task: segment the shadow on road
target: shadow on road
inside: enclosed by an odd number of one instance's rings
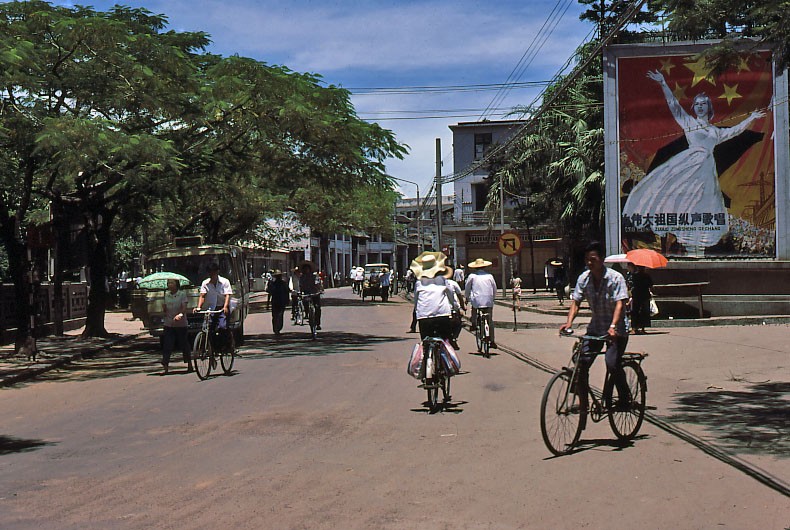
[[[56,445],[54,442],[48,442],[41,440],[16,438],[11,436],[0,435],[0,455],[5,455],[33,451],[45,446]]]
[[[272,334],[249,335],[245,336],[245,349],[250,351],[242,351],[244,358],[320,356],[339,354],[355,351],[373,350],[379,344],[410,340],[403,337],[381,336],[334,331],[320,332],[316,341],[310,338],[306,326],[304,331],[286,332],[277,338]]]
[[[745,391],[714,391],[680,394],[675,399],[677,405],[671,408],[673,414],[665,418],[675,423],[684,423],[702,426],[715,435],[718,444],[738,453],[762,453],[785,458],[790,457],[790,412],[787,405],[790,394],[790,382],[752,383]]]

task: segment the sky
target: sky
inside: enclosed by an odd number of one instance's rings
[[[559,72],[579,45],[589,38],[592,24],[578,20],[583,7],[574,0],[501,0],[495,3],[472,0],[346,0],[324,1],[296,0],[155,0],[97,1],[84,0],[77,2],[103,11],[117,3],[167,15],[171,29],[182,31],[204,31],[212,37],[209,51],[226,56],[236,54],[287,67],[294,71],[320,74],[324,81],[350,90],[358,116],[393,131],[398,141],[408,145],[410,151],[404,160],[389,159],[386,164],[390,176],[415,182],[424,196],[435,175],[435,138],[442,140],[443,175],[453,173],[452,134],[447,126],[461,122],[515,118],[506,114],[515,106],[532,104],[548,81]],[[414,198],[416,185],[398,181],[402,193]],[[407,87],[463,87],[451,90],[403,89]],[[518,82],[505,91],[496,85]],[[452,193],[452,185],[445,185],[443,193]],[[72,5],[66,1],[52,1],[60,5]]]

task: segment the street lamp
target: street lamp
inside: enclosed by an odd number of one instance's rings
[[[421,209],[420,198],[419,185],[415,182],[406,179],[391,177],[394,180],[412,184],[416,186],[417,212],[417,219],[418,241],[418,252],[421,253],[423,252],[423,238],[421,220]]]

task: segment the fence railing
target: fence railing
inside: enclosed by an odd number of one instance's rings
[[[70,320],[86,316],[88,293],[88,287],[86,283],[67,283],[62,284],[63,310],[63,320]],[[0,284],[0,330],[16,328],[16,306],[17,302],[13,284]],[[53,323],[54,317],[54,285],[47,283],[42,283],[39,288],[36,303],[36,326],[40,326]]]

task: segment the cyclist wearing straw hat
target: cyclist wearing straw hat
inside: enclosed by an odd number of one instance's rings
[[[490,334],[490,348],[497,348],[494,337],[493,308],[497,287],[494,277],[485,269],[493,263],[478,257],[475,261],[468,264],[470,272],[466,279],[465,291],[466,297],[472,307],[472,330],[474,330],[477,316],[477,311],[482,309],[489,326]]]
[[[454,295],[446,283],[446,276],[452,275],[452,270],[445,265],[446,256],[441,253],[425,253],[412,261],[410,268],[414,273],[417,279],[414,291],[414,300],[415,314],[420,330],[421,340],[430,337],[437,337],[451,340],[453,336],[451,313],[456,304]]]

